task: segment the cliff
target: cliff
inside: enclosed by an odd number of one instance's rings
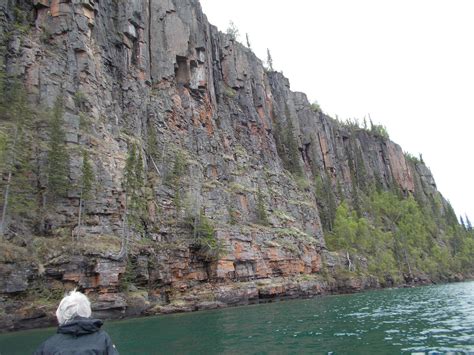
[[[51,310],[65,290],[78,287],[88,293],[99,316],[118,316],[161,313],[245,304],[272,298],[306,296],[378,286],[382,280],[368,273],[341,276],[337,270],[358,257],[326,250],[326,237],[333,229],[337,206],[346,201],[360,216],[370,218],[362,202],[374,185],[380,191],[395,191],[402,199],[414,195],[419,203],[436,201],[439,219],[450,217],[450,206],[439,194],[429,169],[419,160],[407,157],[399,146],[388,139],[378,125],[369,129],[338,122],[310,105],[304,93],[291,92],[289,82],[282,74],[267,70],[253,52],[208,23],[197,0],[71,0],[6,1],[0,4],[0,30],[3,73],[8,77],[22,80],[32,112],[31,169],[27,179],[34,188],[29,197],[36,205],[26,213],[8,213],[2,244],[0,294],[1,329],[18,329],[52,322]],[[68,154],[67,192],[51,199],[51,177],[48,172],[51,108],[60,105],[65,150]],[[87,152],[93,174],[92,198],[83,199],[84,152]],[[140,177],[139,185],[130,185],[130,172]],[[82,223],[77,222],[83,201]],[[8,173],[4,173],[4,186],[8,185]],[[360,256],[359,266],[364,269],[364,258]]]

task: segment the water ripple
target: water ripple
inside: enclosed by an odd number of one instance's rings
[[[316,353],[354,354],[474,354],[474,282],[405,289],[384,290],[350,295],[344,295],[292,301],[229,309],[138,319],[105,324],[121,353],[156,353],[157,343],[163,353],[189,354],[193,353],[206,354],[305,353]],[[0,336],[0,352],[7,354],[23,354],[32,352],[46,334],[25,332]]]

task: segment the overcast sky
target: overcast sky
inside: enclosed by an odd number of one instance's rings
[[[474,148],[474,0],[392,0],[292,0],[201,0],[201,5],[210,22],[224,32],[232,20],[240,31],[240,41],[245,44],[245,33],[249,35],[251,47],[262,60],[266,59],[266,48],[270,49],[275,70],[281,71],[289,78],[292,90],[306,93],[311,102],[317,100],[324,112],[340,119],[371,117],[373,121],[386,126],[392,140],[401,145],[404,150],[417,156],[421,153],[426,164],[431,168],[439,190],[452,204],[458,215],[466,213],[474,224],[474,195],[472,185],[474,181],[474,166],[471,154]]]

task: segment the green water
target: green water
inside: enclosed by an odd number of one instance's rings
[[[405,289],[394,289],[368,292],[359,294],[322,297],[308,300],[298,300],[193,313],[179,314],[106,323],[105,329],[109,332],[121,354],[305,354],[392,354],[424,352],[434,354],[445,352],[474,353],[474,282]],[[53,333],[54,328],[5,334],[0,335],[0,351],[2,355],[31,353],[41,341]]]

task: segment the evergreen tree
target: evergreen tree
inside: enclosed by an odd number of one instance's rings
[[[287,168],[289,171],[297,176],[302,176],[303,172],[300,165],[300,153],[297,140],[294,135],[294,128],[291,117],[290,111],[288,105],[285,104],[285,112],[287,123],[285,138],[285,145],[288,153],[287,160],[288,164]]]
[[[420,152],[419,154],[419,159],[421,163],[421,164],[425,164],[423,158],[422,154]]]
[[[472,230],[472,225],[467,214],[465,215],[466,219],[466,230],[469,232],[473,231]]]
[[[273,62],[271,54],[269,49],[267,47],[267,64],[268,68],[270,71],[274,71],[273,66]]]
[[[88,152],[85,150],[83,150],[83,162],[81,172],[82,170],[81,186],[84,202],[93,198],[93,186],[95,182],[95,178],[92,166],[90,160]]]
[[[323,227],[325,231],[333,231],[333,225],[336,214],[337,205],[336,204],[336,199],[332,187],[330,178],[326,172],[324,179],[322,176],[317,176],[315,180],[315,189],[316,199],[318,203],[318,208],[320,217]]]
[[[183,204],[182,202],[181,185],[181,180],[183,176],[186,172],[187,160],[185,154],[179,149],[175,153],[172,169],[168,171],[165,177],[164,184],[165,184],[174,190],[174,196],[173,200],[176,210],[176,222],[181,216]]]
[[[355,164],[355,160],[352,154],[353,149],[352,148],[352,143],[346,147],[346,154],[350,173],[351,177],[351,189],[352,205],[356,212],[360,218],[362,212],[361,207],[359,192],[358,178],[357,169]],[[350,140],[352,141],[352,136]]]
[[[365,116],[364,115],[363,122],[363,126],[364,130],[367,130],[368,128],[367,120]]]
[[[171,187],[178,187],[180,181],[185,172],[186,166],[186,158],[182,151],[178,150],[174,158],[173,166],[172,170],[167,173],[165,180],[165,184],[166,184]]]
[[[63,127],[64,123],[63,119],[64,109],[63,97],[62,94],[57,97],[54,107],[50,123],[49,136],[49,146],[47,160],[47,178],[48,184],[47,189],[52,203],[57,198],[66,194],[69,182],[69,156],[67,152],[65,139],[66,139]]]
[[[151,123],[148,125],[147,146],[147,152],[152,164],[156,171],[158,169],[157,165],[156,165],[160,158],[160,154],[158,145],[158,141],[156,133],[156,131]]]
[[[319,104],[317,100],[316,100],[312,102],[310,106],[312,111],[315,112],[321,112],[321,109]]]
[[[454,210],[450,202],[448,200],[445,207],[445,219],[448,226],[450,226],[454,227],[458,226],[458,221]]]
[[[35,200],[33,197],[35,191],[31,182],[32,170],[30,163],[31,159],[32,137],[31,122],[32,112],[26,98],[26,92],[21,82],[15,79],[8,83],[3,75],[0,78],[0,89],[5,95],[0,102],[0,116],[3,120],[0,126],[0,172],[4,177],[4,189],[2,193],[3,204],[2,205],[2,215],[0,227],[0,236],[6,231],[8,217],[12,214],[24,214],[31,211]]]
[[[137,153],[136,145],[132,144],[127,161],[125,169],[125,190],[127,195],[128,223],[136,228],[141,229],[141,219],[143,215],[145,207],[142,191],[145,184],[144,179],[143,162],[141,152]]]
[[[280,121],[275,112],[273,111],[272,115],[274,119],[273,134],[275,141],[278,154],[285,168],[297,177],[301,177],[303,173],[300,163],[300,153],[298,143],[294,133],[294,127],[292,122],[291,115],[288,105],[285,104],[285,115],[286,127],[282,128]]]
[[[20,214],[30,213],[34,208],[36,200],[34,197],[36,191],[32,183],[33,169],[31,165],[32,158],[31,141],[31,131],[27,130],[24,127],[19,129],[16,146],[14,164],[12,167],[11,191],[9,204],[11,208],[11,213]]]
[[[7,164],[8,156],[8,136],[7,132],[5,132],[2,130],[4,129],[0,130],[0,168],[2,172],[5,170]]]
[[[247,32],[246,35],[246,40],[247,46],[250,50],[251,49],[251,45],[249,40],[249,36]]]
[[[354,161],[355,165],[355,175],[356,183],[358,188],[365,192],[368,192],[368,187],[367,174],[364,162],[362,150],[358,147],[355,149],[356,153]]]
[[[462,216],[460,214],[460,224],[463,229],[466,230],[466,225]]]
[[[225,252],[225,249],[223,243],[217,239],[215,229],[213,223],[205,214],[202,208],[199,214],[189,219],[190,225],[193,231],[194,245],[198,248],[199,254],[205,261],[210,262],[218,260]]]
[[[141,150],[142,149],[138,149],[138,155],[135,166],[135,172],[137,183],[137,189],[139,194],[143,193],[141,191],[145,185],[145,178],[144,165],[143,156]]]
[[[124,173],[124,177],[123,186],[126,193],[131,194],[136,187],[137,183],[136,179],[136,175],[134,171],[136,164],[137,157],[136,156],[136,148],[135,144],[130,144],[127,157]]]
[[[6,87],[7,85],[6,75],[4,71],[0,69],[0,118],[1,120],[6,119],[7,106],[6,104],[8,101],[6,95],[8,91]]]
[[[227,35],[229,35],[232,40],[238,40],[239,36],[240,36],[239,31],[237,27],[232,20],[229,23],[229,26],[226,31]]]
[[[137,148],[135,144],[130,144],[124,172],[123,187],[126,195],[124,223],[124,241],[121,253],[122,254],[127,252],[128,238],[128,228],[132,227],[140,232],[143,232],[143,226],[146,210],[146,200],[143,194],[143,189],[145,185],[144,177],[143,160],[141,153],[141,151],[137,153]]]
[[[461,230],[458,228],[449,227],[449,233],[450,235],[446,238],[451,249],[451,256],[455,259],[462,250],[463,240],[464,236],[465,238],[465,233]]]
[[[86,203],[93,198],[93,193],[92,195],[94,180],[95,182],[94,173],[90,161],[88,152],[85,150],[83,150],[83,159],[81,171],[80,192],[79,210],[78,221],[78,227],[80,228],[82,224],[82,215],[83,211],[86,211]]]
[[[289,164],[287,155],[286,151],[286,147],[285,138],[283,132],[282,126],[273,108],[272,111],[273,123],[274,123],[272,132],[275,140],[277,151],[278,154],[283,163],[283,166],[288,169]]]

